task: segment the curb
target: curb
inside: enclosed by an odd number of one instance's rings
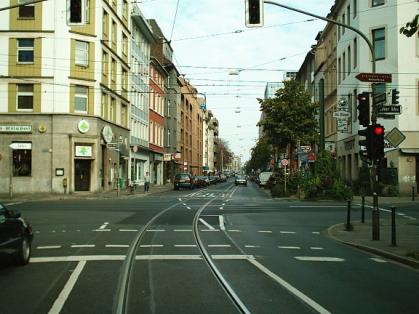
[[[412,259],[391,253],[383,250],[360,244],[348,241],[342,240],[331,234],[331,229],[340,226],[344,226],[344,222],[330,226],[327,230],[327,236],[336,241],[355,248],[377,255],[384,257],[411,267],[419,270],[419,262]]]

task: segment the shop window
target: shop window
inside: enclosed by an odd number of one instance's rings
[[[17,62],[20,63],[33,63],[34,61],[34,39],[30,38],[24,38],[20,39],[17,39]]]
[[[87,113],[88,109],[88,87],[84,86],[75,86],[75,110],[76,112],[80,112]]]
[[[75,64],[79,66],[87,67],[88,65],[88,60],[89,46],[88,42],[80,41],[76,40],[75,45]]]
[[[16,95],[17,99],[16,102],[17,106],[17,110],[33,110],[34,96],[34,88],[33,84],[17,84],[17,91]]]
[[[35,16],[35,5],[33,4],[27,4],[29,5],[21,6],[20,6],[18,11],[19,17],[19,18],[26,19],[33,19]],[[24,3],[32,2],[32,0],[19,0],[18,3],[19,4],[26,4]]]
[[[31,176],[32,153],[32,149],[14,149],[13,152],[13,176]],[[31,146],[31,143],[23,143],[21,144],[26,144],[30,146]]]

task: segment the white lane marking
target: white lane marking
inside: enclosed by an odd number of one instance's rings
[[[136,260],[201,260],[203,256],[199,255],[137,255],[136,258]]]
[[[380,258],[369,258],[372,260],[379,263],[387,263],[387,261]]]
[[[110,229],[95,229],[91,231],[98,232],[109,232],[112,230]],[[80,230],[76,230],[79,232],[80,232]]]
[[[280,284],[282,286],[304,302],[312,308],[319,313],[324,314],[329,314],[331,313],[319,304],[297,289],[281,278],[272,272],[267,268],[254,259],[248,259],[251,264],[252,264],[260,270]]]
[[[220,247],[231,247],[231,245],[225,244],[227,245],[221,244],[215,244],[213,245],[208,245],[208,247],[213,247],[211,248]]]
[[[291,205],[288,207],[293,208],[345,208],[348,206],[342,205],[335,205],[337,206],[331,205]],[[356,205],[355,203],[354,205]]]
[[[73,288],[76,283],[78,278],[84,267],[86,263],[86,261],[80,261],[77,265],[58,297],[51,308],[48,313],[51,314],[56,314],[60,313],[65,303]]]
[[[54,230],[52,230],[52,233],[56,233],[56,231]]]
[[[241,230],[233,229],[229,229],[228,232],[243,232]]]
[[[192,232],[192,229],[174,229],[174,232]]]
[[[175,243],[174,247],[195,247],[197,246],[193,244],[191,245],[176,245]]]
[[[105,245],[105,247],[110,248],[127,248],[130,246],[128,245],[117,245],[107,244],[109,245]]]
[[[326,257],[308,256],[295,256],[294,258],[298,260],[304,261],[308,261],[325,262],[342,262],[346,260],[342,258],[330,257]]]
[[[215,260],[247,260],[254,259],[254,256],[252,255],[244,255],[234,254],[232,255],[211,255],[211,257]]]
[[[416,218],[409,216],[404,216],[404,218],[406,218],[410,220],[416,220]]]
[[[62,233],[65,233],[66,231],[67,230],[62,230]]]
[[[177,199],[181,202],[183,200],[180,198]]]
[[[310,249],[315,250],[323,250],[323,248],[321,247],[310,247]]]
[[[317,231],[313,231],[312,234],[319,234],[321,233]]]
[[[227,199],[226,202],[229,202],[230,200],[231,199]]]
[[[31,263],[38,263],[59,262],[69,262],[76,261],[74,262],[85,261],[113,261],[118,260],[122,261],[125,259],[125,255],[95,255],[81,256],[77,255],[79,256],[70,256],[48,257],[31,257],[30,262]]]
[[[164,232],[167,230],[161,229],[148,229],[147,232]]]
[[[41,250],[44,249],[57,249],[63,247],[60,245],[53,245],[49,246],[37,246],[36,248]]]
[[[203,219],[201,218],[199,218],[199,221],[203,224],[209,229],[211,230],[215,230],[215,228],[209,224]]]
[[[119,229],[120,232],[138,232],[138,229]]]
[[[293,246],[278,246],[278,248],[283,249],[293,249],[297,250],[301,249],[301,247]]]
[[[189,210],[191,210],[191,207],[187,206],[186,208]]]
[[[260,248],[260,246],[258,245],[245,245],[246,248]]]
[[[183,203],[184,206],[187,206],[186,203]]]
[[[223,203],[222,206],[225,206],[227,204]]]
[[[294,234],[297,232],[291,231],[280,231],[281,234]]]
[[[218,232],[221,230],[217,229],[202,229],[199,231],[206,232]]]
[[[202,215],[199,216],[203,217],[217,217],[220,215],[214,214],[206,214]]]
[[[219,225],[221,230],[225,231],[226,229],[224,223],[224,219],[223,215],[220,215],[219,218]]]
[[[103,225],[98,228],[99,229],[105,229],[109,223],[110,222],[105,222]]]
[[[398,215],[403,216],[407,215],[404,213],[395,213]]]
[[[260,230],[257,232],[262,233],[272,233],[272,231],[270,230]]]
[[[158,247],[162,247],[165,245],[159,244],[152,244],[148,245],[140,245],[141,248],[145,248]]]
[[[218,209],[223,210],[223,207],[222,206]]]
[[[84,244],[82,245],[71,245],[72,248],[91,248],[96,246],[93,244]]]

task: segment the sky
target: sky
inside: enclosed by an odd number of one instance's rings
[[[145,17],[156,20],[174,50],[174,62],[178,69],[199,92],[206,95],[207,109],[211,110],[219,122],[219,136],[227,142],[231,151],[240,157],[243,162],[250,158],[251,150],[255,145],[258,137],[258,129],[256,125],[260,117],[260,106],[257,98],[263,98],[267,82],[281,82],[285,71],[298,71],[310,47],[316,43],[315,38],[318,32],[324,28],[325,22],[293,11],[269,4],[264,4],[264,28],[245,28],[245,0],[142,0],[137,2]],[[277,2],[322,16],[326,16],[334,2],[333,0],[281,0]],[[233,71],[237,75],[231,75]]]

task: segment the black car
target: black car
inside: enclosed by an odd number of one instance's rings
[[[26,220],[21,217],[20,213],[15,212],[6,208],[1,202],[0,205],[0,260],[10,255],[18,265],[24,265],[28,263],[31,255],[31,245],[33,238],[33,234],[31,225]]]

